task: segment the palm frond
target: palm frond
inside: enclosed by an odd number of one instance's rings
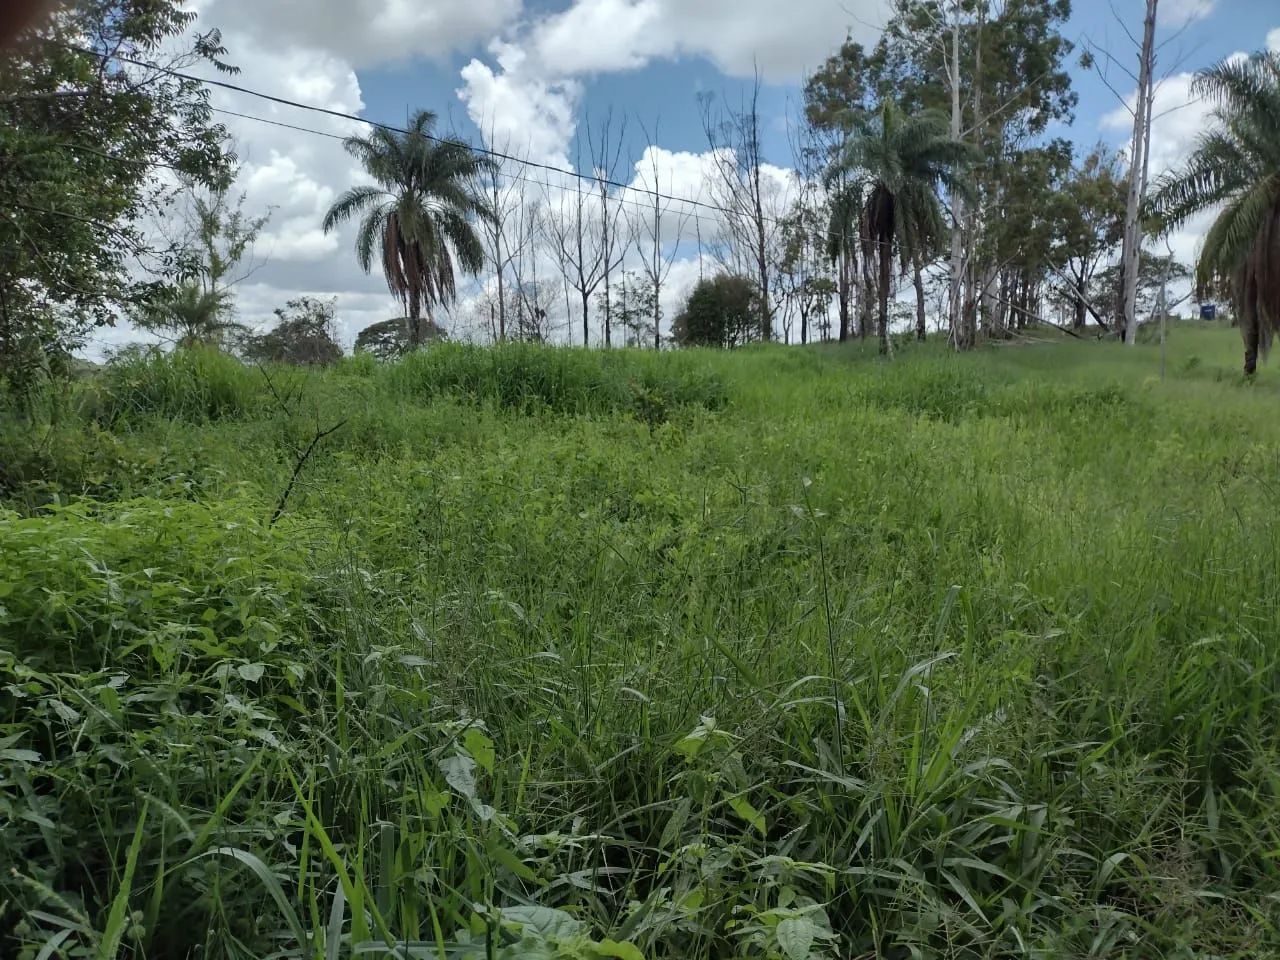
[[[326,234],[387,196],[386,192],[378,188],[370,186],[357,186],[349,189],[329,208],[322,223],[322,229]]]
[[[474,274],[484,267],[484,249],[472,222],[494,216],[478,190],[478,175],[494,168],[493,162],[459,139],[438,137],[434,132],[438,117],[429,111],[418,111],[408,119],[404,132],[377,127],[366,136],[348,138],[343,144],[381,187],[361,186],[347,191],[329,210],[323,222],[326,232],[358,215],[363,216],[356,234],[355,251],[358,262],[368,272],[377,255],[389,290],[406,309],[449,304],[456,296],[455,257],[462,268]]]

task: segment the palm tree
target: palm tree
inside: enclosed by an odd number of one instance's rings
[[[938,196],[940,188],[963,193],[965,186],[957,176],[971,155],[967,146],[950,139],[946,117],[931,110],[909,117],[892,101],[886,99],[877,113],[855,117],[854,127],[839,166],[851,178],[860,179],[867,185],[861,213],[860,235],[865,259],[878,257],[878,330],[881,354],[888,353],[888,301],[891,287],[893,258],[896,247],[904,273],[913,256],[924,255],[948,230]]]
[[[165,296],[145,305],[135,319],[138,326],[149,331],[170,334],[177,347],[182,349],[203,346],[222,348],[236,334],[247,333],[248,328],[230,319],[232,306],[232,296],[228,289],[205,289],[199,281],[184,281]]]
[[[1159,229],[1172,229],[1200,211],[1223,206],[1204,240],[1197,266],[1197,285],[1204,295],[1214,290],[1227,294],[1233,302],[1245,343],[1245,375],[1254,375],[1260,350],[1265,353],[1280,325],[1280,53],[1268,51],[1243,59],[1226,60],[1197,74],[1192,91],[1215,102],[1214,126],[1200,137],[1195,151],[1183,169],[1159,178],[1149,205]]]
[[[376,185],[356,186],[346,191],[327,212],[322,225],[326,233],[352,218],[360,216],[355,245],[357,260],[366,273],[371,271],[376,249],[389,290],[400,300],[408,313],[410,349],[423,341],[423,315],[429,322],[434,308],[451,304],[456,297],[455,260],[467,273],[478,274],[484,263],[484,247],[472,224],[475,217],[492,217],[475,188],[475,177],[493,165],[461,140],[434,137],[435,113],[418,111],[410,119],[405,132],[380,127],[366,137],[350,137],[343,142],[348,152],[362,163]]]

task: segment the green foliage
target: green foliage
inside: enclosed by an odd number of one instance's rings
[[[364,353],[383,361],[399,359],[410,351],[409,322],[408,318],[394,318],[373,324],[360,331],[355,340],[355,349],[357,353]],[[435,342],[447,338],[444,330],[431,321],[421,321],[422,339],[427,342]]]
[[[1280,273],[1275,266],[1280,258],[1280,129],[1275,121],[1280,114],[1280,52],[1265,51],[1244,59],[1232,57],[1196,75],[1194,91],[1215,103],[1213,126],[1203,134],[1184,169],[1163,176],[1156,184],[1149,211],[1160,230],[1172,229],[1200,211],[1223,207],[1205,238],[1195,276],[1203,295],[1215,291],[1231,296],[1246,343],[1245,373],[1254,373],[1259,352],[1265,352],[1280,324]]]
[[[274,310],[279,323],[266,333],[250,337],[241,347],[245,358],[258,362],[308,366],[326,366],[342,359],[343,351],[337,340],[334,315],[335,299],[321,300],[305,296],[288,302],[287,307]]]
[[[153,415],[175,420],[198,422],[241,416],[254,405],[262,391],[262,379],[236,359],[210,348],[177,349],[167,354],[157,350],[127,354],[109,364],[100,382],[94,385],[93,410],[102,422],[110,424]]]
[[[389,388],[399,395],[421,399],[447,395],[495,403],[501,407],[527,411],[543,409],[558,413],[587,414],[643,409],[657,402],[667,405],[696,405],[711,409],[722,407],[728,399],[722,379],[697,355],[656,358],[642,351],[592,352],[510,342],[489,348],[463,344],[442,344],[414,354],[386,368],[384,379]]]
[[[625,344],[630,347],[641,347],[653,342],[655,320],[661,321],[661,311],[657,291],[651,277],[642,272],[628,270],[623,272],[619,279],[613,282],[609,289],[602,289],[597,295],[598,310],[610,310],[613,325],[625,332]]]
[[[136,313],[134,319],[139,328],[163,335],[180,349],[197,347],[218,348],[228,345],[232,337],[247,332],[247,328],[230,319],[234,301],[229,289],[206,290],[196,281],[185,281],[157,296]]]
[[[1241,390],[1226,327],[1174,326],[1168,380],[1157,381],[1158,352],[1074,341],[956,355],[909,343],[891,367],[854,348],[647,352],[436,346],[396,365],[351,358],[322,371],[269,369],[277,388],[303,397],[279,404],[259,372],[217,353],[181,353],[109,368],[87,382],[55,423],[0,432],[0,465],[21,462],[0,497],[0,955],[154,957],[694,958],[1257,957],[1280,950],[1275,645],[1280,614],[1280,525],[1270,493],[1280,482],[1274,379]],[[348,422],[311,461],[279,524],[267,522],[315,423]],[[232,382],[222,415],[181,397]]]
[[[429,322],[433,309],[450,305],[456,297],[455,259],[464,271],[476,275],[484,264],[484,250],[472,221],[492,215],[475,186],[476,177],[493,164],[459,139],[441,139],[433,133],[437,117],[429,111],[416,111],[402,134],[380,127],[366,137],[350,137],[343,143],[378,185],[354,187],[343,193],[326,214],[323,224],[326,233],[357,217],[356,258],[365,273],[372,269],[376,250],[387,286],[408,311],[410,345],[415,348],[426,340],[422,322],[424,309]]]
[[[155,284],[138,277],[137,262],[162,263],[172,251],[152,249],[141,223],[146,217],[163,215],[171,191],[152,176],[154,164],[164,164],[199,182],[212,183],[225,176],[229,162],[222,128],[214,122],[205,87],[162,71],[155,52],[164,45],[167,67],[217,63],[223,53],[217,33],[195,34],[194,15],[172,0],[89,0],[65,6],[6,54],[0,76],[0,193],[12,199],[0,221],[0,376],[22,392],[48,371],[47,355],[76,347],[90,328],[111,323],[117,311],[149,301]]]
[[[862,199],[858,234],[864,261],[878,263],[878,331],[881,353],[888,353],[888,312],[893,260],[896,253],[904,266],[913,258],[932,257],[948,233],[938,192],[945,189],[952,195],[969,192],[960,175],[974,155],[964,144],[951,139],[945,115],[929,111],[907,116],[891,99],[885,99],[874,114],[856,116],[831,175],[843,185],[844,194],[836,208],[846,207],[854,197]],[[838,255],[839,247],[833,239],[832,256]]]
[[[740,275],[719,274],[708,280],[702,280],[695,286],[673,326],[673,338],[682,346],[735,347],[751,341],[759,334],[761,312],[756,285],[751,279]]]
[[[1059,190],[1051,195],[1049,205],[1056,225],[1053,258],[1060,261],[1071,278],[1073,289],[1066,291],[1074,312],[1073,326],[1085,327],[1087,313],[1096,296],[1091,290],[1091,282],[1122,237],[1126,197],[1126,184],[1119,170],[1116,157],[1102,144],[1087,154]],[[1104,309],[1112,306],[1104,297],[1101,305]]]

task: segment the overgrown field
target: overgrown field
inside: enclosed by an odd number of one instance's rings
[[[354,360],[326,373],[252,369],[209,354],[122,363],[3,423],[0,456],[0,957],[760,958],[1265,958],[1280,950],[1280,372],[1242,384],[1234,331],[1176,328],[1163,382],[1156,348],[1073,342],[1005,347],[958,359],[939,346],[904,345],[888,364],[851,347],[667,354],[446,347],[388,368]]]

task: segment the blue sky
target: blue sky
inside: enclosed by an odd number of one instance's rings
[[[245,86],[395,124],[416,107],[436,110],[445,128],[558,167],[573,164],[582,117],[600,118],[609,111],[629,122],[629,144],[620,179],[632,181],[645,144],[641,126],[659,130],[651,161],[668,193],[702,196],[708,161],[697,96],[703,90],[737,99],[757,65],[767,81],[761,100],[767,161],[783,169],[790,165],[785,116],[796,108],[803,76],[838,46],[847,32],[870,44],[890,0],[458,0],[192,0],[204,27],[219,26]],[[241,317],[254,325],[269,322],[273,308],[302,293],[337,297],[341,327],[348,341],[359,328],[395,312],[379,277],[364,276],[354,264],[348,235],[325,236],[318,225],[330,202],[361,175],[334,138],[362,130],[359,125],[219,91],[216,106],[328,133],[325,138],[228,117],[243,163],[239,184],[248,211],[271,211],[271,221],[257,252],[261,268],[237,290]],[[1229,54],[1280,44],[1280,5],[1273,0],[1161,0],[1161,75],[1171,72],[1158,95],[1151,165],[1154,175],[1184,159],[1206,121],[1206,108],[1190,96],[1190,73]],[[1142,26],[1143,0],[1077,0],[1065,34],[1076,43],[1112,53],[1125,68],[1133,69],[1137,53],[1115,15],[1136,35]],[[1080,101],[1073,126],[1052,133],[1069,136],[1085,149],[1101,139],[1119,147],[1128,139],[1132,120],[1098,73],[1079,69],[1074,54],[1069,65]],[[698,276],[699,264],[687,241],[675,261],[663,299],[672,306]],[[1179,255],[1191,259],[1203,223],[1194,223],[1174,240]],[[1124,96],[1135,84],[1118,65],[1107,71],[1112,84]],[[463,302],[450,322],[464,327],[469,303]],[[131,339],[127,327],[107,335],[113,343]],[[468,297],[482,294],[490,281],[483,276]]]
[[[707,57],[694,55],[654,61],[640,68],[594,74],[585,82],[580,102],[583,115],[600,116],[611,109],[660,128],[662,145],[672,150],[699,151],[706,147],[696,96],[702,90],[737,97],[748,88],[748,80],[727,74]],[[1077,0],[1063,33],[1077,45],[1069,67],[1080,101],[1072,127],[1055,131],[1086,147],[1099,139],[1120,146],[1128,133],[1101,121],[1119,108],[1119,101],[1106,82],[1127,95],[1134,85],[1124,71],[1135,68],[1136,52],[1124,26],[1139,36],[1143,11],[1140,0]],[[1267,0],[1165,1],[1166,11],[1156,37],[1161,45],[1159,74],[1189,72],[1237,52],[1262,48],[1269,32],[1280,28],[1280,5]],[[486,57],[482,44],[439,61],[418,61],[358,71],[369,117],[387,122],[401,121],[409,110],[424,104],[441,112],[449,125],[467,137],[481,139],[457,96],[460,70],[474,57]],[[775,77],[764,89],[763,107],[770,120],[769,159],[784,163],[788,152],[784,115],[799,101],[801,77]],[[525,5],[529,16],[549,15],[567,8],[570,2],[541,0]],[[1102,54],[1095,70],[1081,69],[1075,59],[1086,48]],[[865,24],[875,22],[859,18],[848,23],[858,36],[866,35]],[[633,127],[636,154],[644,147],[641,132]],[[833,49],[844,35],[837,31],[828,40]],[[1188,22],[1185,15],[1200,9],[1208,11]],[[1105,63],[1107,51],[1118,61],[1112,65]]]

